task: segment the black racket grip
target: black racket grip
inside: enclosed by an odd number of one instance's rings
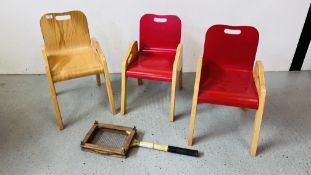
[[[198,150],[195,150],[183,148],[171,146],[168,146],[168,148],[167,152],[169,152],[179,154],[186,155],[190,156],[199,157],[199,155]]]

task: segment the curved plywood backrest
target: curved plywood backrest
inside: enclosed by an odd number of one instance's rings
[[[210,27],[206,33],[205,44],[204,49],[203,60],[203,64],[210,62],[214,63],[221,67],[226,67],[236,69],[248,70],[252,70],[256,54],[258,43],[259,38],[259,34],[256,28],[249,26],[235,26],[219,25],[215,25]]]
[[[161,15],[147,14],[143,16],[142,17],[140,21],[140,49],[143,50],[150,50],[154,49],[163,50],[176,50],[177,47],[180,42],[181,38],[181,21],[177,16],[171,15]]]
[[[71,12],[57,13],[51,13],[43,15],[40,20],[40,24],[43,37],[47,54],[52,54],[56,52],[61,52],[65,50],[77,48],[81,47],[90,46],[90,36],[86,16],[82,12],[78,11],[69,11]]]

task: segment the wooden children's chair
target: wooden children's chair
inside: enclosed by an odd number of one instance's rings
[[[159,81],[172,82],[171,93],[170,122],[174,120],[175,96],[176,83],[179,82],[179,87],[182,88],[182,44],[180,43],[181,37],[181,21],[177,16],[171,15],[163,15],[145,14],[140,21],[140,36],[139,49],[137,41],[132,42],[122,64],[122,75],[121,108],[121,113],[123,116],[126,112],[126,103],[127,81],[128,77],[138,79],[138,85],[142,85],[142,79],[155,80]]]
[[[198,60],[194,90],[192,109],[189,130],[188,145],[192,145],[193,134],[194,130],[197,103],[207,103],[224,105],[245,108],[256,109],[257,111],[254,124],[253,135],[250,150],[251,155],[256,156],[257,146],[265,102],[266,92],[263,65],[261,61],[256,61],[254,68],[253,67],[256,54],[259,36],[258,32],[254,27],[244,26],[215,25],[210,28],[206,34],[203,58]]]
[[[46,14],[41,17],[40,23],[44,41],[44,45],[42,48],[42,54],[45,66],[46,74],[50,89],[51,94],[53,101],[58,125],[60,129],[64,128],[55,89],[54,83],[65,80],[92,75],[96,75],[97,83],[99,87],[101,85],[100,74],[103,73],[106,80],[106,85],[111,111],[115,115],[115,104],[112,92],[108,70],[105,57],[97,40],[90,37],[86,16],[81,11],[69,11],[71,12],[59,13],[52,13]]]

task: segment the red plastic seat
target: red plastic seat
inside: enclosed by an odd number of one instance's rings
[[[173,121],[174,117],[175,95],[175,90],[177,81],[179,82],[180,88],[182,83],[182,44],[180,43],[181,37],[181,21],[177,16],[171,15],[163,15],[145,14],[140,21],[140,35],[139,50],[137,41],[132,43],[126,56],[122,64],[123,65],[122,72],[121,110],[121,114],[125,114],[126,108],[126,78],[137,78],[140,86],[142,83],[142,79],[172,82],[171,104],[170,117],[170,121]]]
[[[203,103],[220,104],[230,106],[235,106],[239,107],[256,109],[258,108],[259,100],[257,91],[252,72],[248,71],[243,71],[239,70],[229,69],[228,70],[219,68],[215,65],[207,66],[202,66],[202,70],[198,100],[199,103]]]
[[[261,62],[257,60],[254,70],[253,69],[259,37],[258,31],[254,27],[246,26],[213,25],[206,34],[203,58],[198,61],[191,116],[189,132],[188,144],[192,146],[192,141],[197,104],[198,103],[207,103],[248,108],[257,110],[251,147],[251,153],[254,157],[256,155],[257,145],[265,100],[266,93],[264,77],[263,66]]]
[[[139,52],[138,57],[132,64],[130,64],[126,72],[126,77],[139,78],[153,80],[166,81],[171,82],[172,80],[172,70],[176,52],[175,51],[167,52],[168,51],[162,52],[146,51],[143,51]]]

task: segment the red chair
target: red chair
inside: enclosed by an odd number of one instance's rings
[[[179,81],[179,87],[182,88],[182,44],[180,43],[181,37],[181,21],[177,16],[171,15],[161,15],[145,14],[140,21],[140,37],[139,50],[137,40],[132,43],[123,61],[122,66],[121,108],[121,115],[126,114],[126,102],[127,82],[127,78],[138,78],[138,85],[142,85],[142,79],[155,80],[159,81],[172,82],[171,95],[170,121],[174,121],[175,96],[175,92],[177,81]]]
[[[258,32],[254,27],[244,26],[215,25],[210,28],[206,34],[203,58],[198,60],[194,90],[192,109],[189,130],[188,145],[192,145],[192,140],[193,136],[197,103],[207,103],[224,105],[245,108],[256,109],[257,111],[254,125],[253,136],[250,149],[251,155],[255,156],[256,154],[257,146],[265,101],[266,93],[263,64],[257,60],[253,71],[253,67],[256,54],[259,36]]]

